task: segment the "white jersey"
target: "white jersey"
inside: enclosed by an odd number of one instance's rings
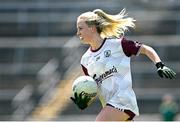
[[[101,47],[96,50],[92,50],[91,48],[88,49],[81,59],[81,64],[86,75],[88,75],[94,78],[98,85],[98,90],[99,98],[101,102],[103,107],[107,104],[110,104],[119,109],[125,109],[130,110],[136,114],[137,115],[139,115],[139,111],[138,108],[135,94],[132,88],[132,81],[130,63],[130,56],[134,54],[136,56],[141,45],[140,43],[133,41],[126,40],[125,38],[117,39],[118,38],[111,39],[113,38],[109,39],[105,39]]]

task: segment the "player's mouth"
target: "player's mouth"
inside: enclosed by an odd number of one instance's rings
[[[83,40],[83,37],[79,36],[80,40]]]

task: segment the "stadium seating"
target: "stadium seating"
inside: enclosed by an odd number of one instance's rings
[[[136,1],[128,0],[125,1],[121,0],[92,0],[88,1],[80,0],[54,0],[50,1],[46,0],[33,0],[29,1],[19,0],[1,0],[0,3],[0,79],[0,120],[8,120],[15,119],[23,120],[36,108],[41,100],[43,93],[39,94],[39,86],[41,86],[42,82],[38,77],[39,72],[50,60],[55,59],[58,61],[57,71],[59,75],[59,81],[64,80],[66,75],[69,73],[71,66],[78,66],[81,56],[87,47],[80,45],[75,36],[76,32],[76,18],[83,12],[92,10],[98,8],[102,9],[110,13],[118,13],[121,9],[126,8],[129,15],[133,17],[137,20],[136,25],[136,29],[127,33],[127,38],[141,41],[141,42],[152,46],[158,53],[163,61],[177,72],[177,78],[173,80],[165,80],[158,77],[156,73],[156,69],[154,65],[150,60],[143,56],[132,58],[133,86],[137,95],[141,113],[158,113],[158,107],[160,103],[162,95],[165,93],[172,93],[178,101],[180,101],[179,94],[180,93],[179,88],[180,84],[179,79],[180,66],[178,53],[180,50],[180,45],[179,41],[180,37],[180,17],[179,19],[180,4],[180,0],[156,0],[155,2],[150,0],[140,0]],[[65,109],[59,113],[59,116],[71,114],[96,114],[101,109],[100,104],[97,100],[91,107],[83,112],[76,109],[76,107],[70,101]],[[18,103],[17,96],[24,88],[30,88],[26,86],[30,86],[31,92],[27,102],[24,97],[23,105],[32,104],[32,108],[27,108],[28,110],[20,111],[26,113],[24,116],[18,116],[18,108],[22,102]],[[52,88],[56,88],[55,84]],[[51,89],[48,86],[47,89]]]

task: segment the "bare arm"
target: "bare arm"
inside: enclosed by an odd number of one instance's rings
[[[151,47],[143,44],[140,49],[139,52],[139,54],[144,54],[145,55],[154,62],[155,65],[157,63],[162,61],[161,60],[160,58],[154,49]]]
[[[147,56],[147,57],[153,61],[157,68],[157,72],[159,76],[163,78],[163,77],[173,79],[171,78],[175,78],[176,74],[173,70],[167,67],[166,67],[164,63],[162,63],[160,58],[156,52],[152,47],[145,45],[143,45],[140,47],[139,54],[143,54]]]

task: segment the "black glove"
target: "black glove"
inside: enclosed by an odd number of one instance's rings
[[[88,107],[88,102],[92,99],[90,97],[84,94],[83,93],[82,91],[79,95],[78,97],[78,95],[75,91],[74,95],[74,99],[73,97],[70,97],[71,99],[78,107],[79,108],[82,110]]]
[[[161,78],[166,77],[164,78],[169,78],[170,79],[175,78],[176,74],[173,70],[165,66],[166,65],[161,62],[157,62],[159,63],[156,63],[157,71],[158,74]]]

